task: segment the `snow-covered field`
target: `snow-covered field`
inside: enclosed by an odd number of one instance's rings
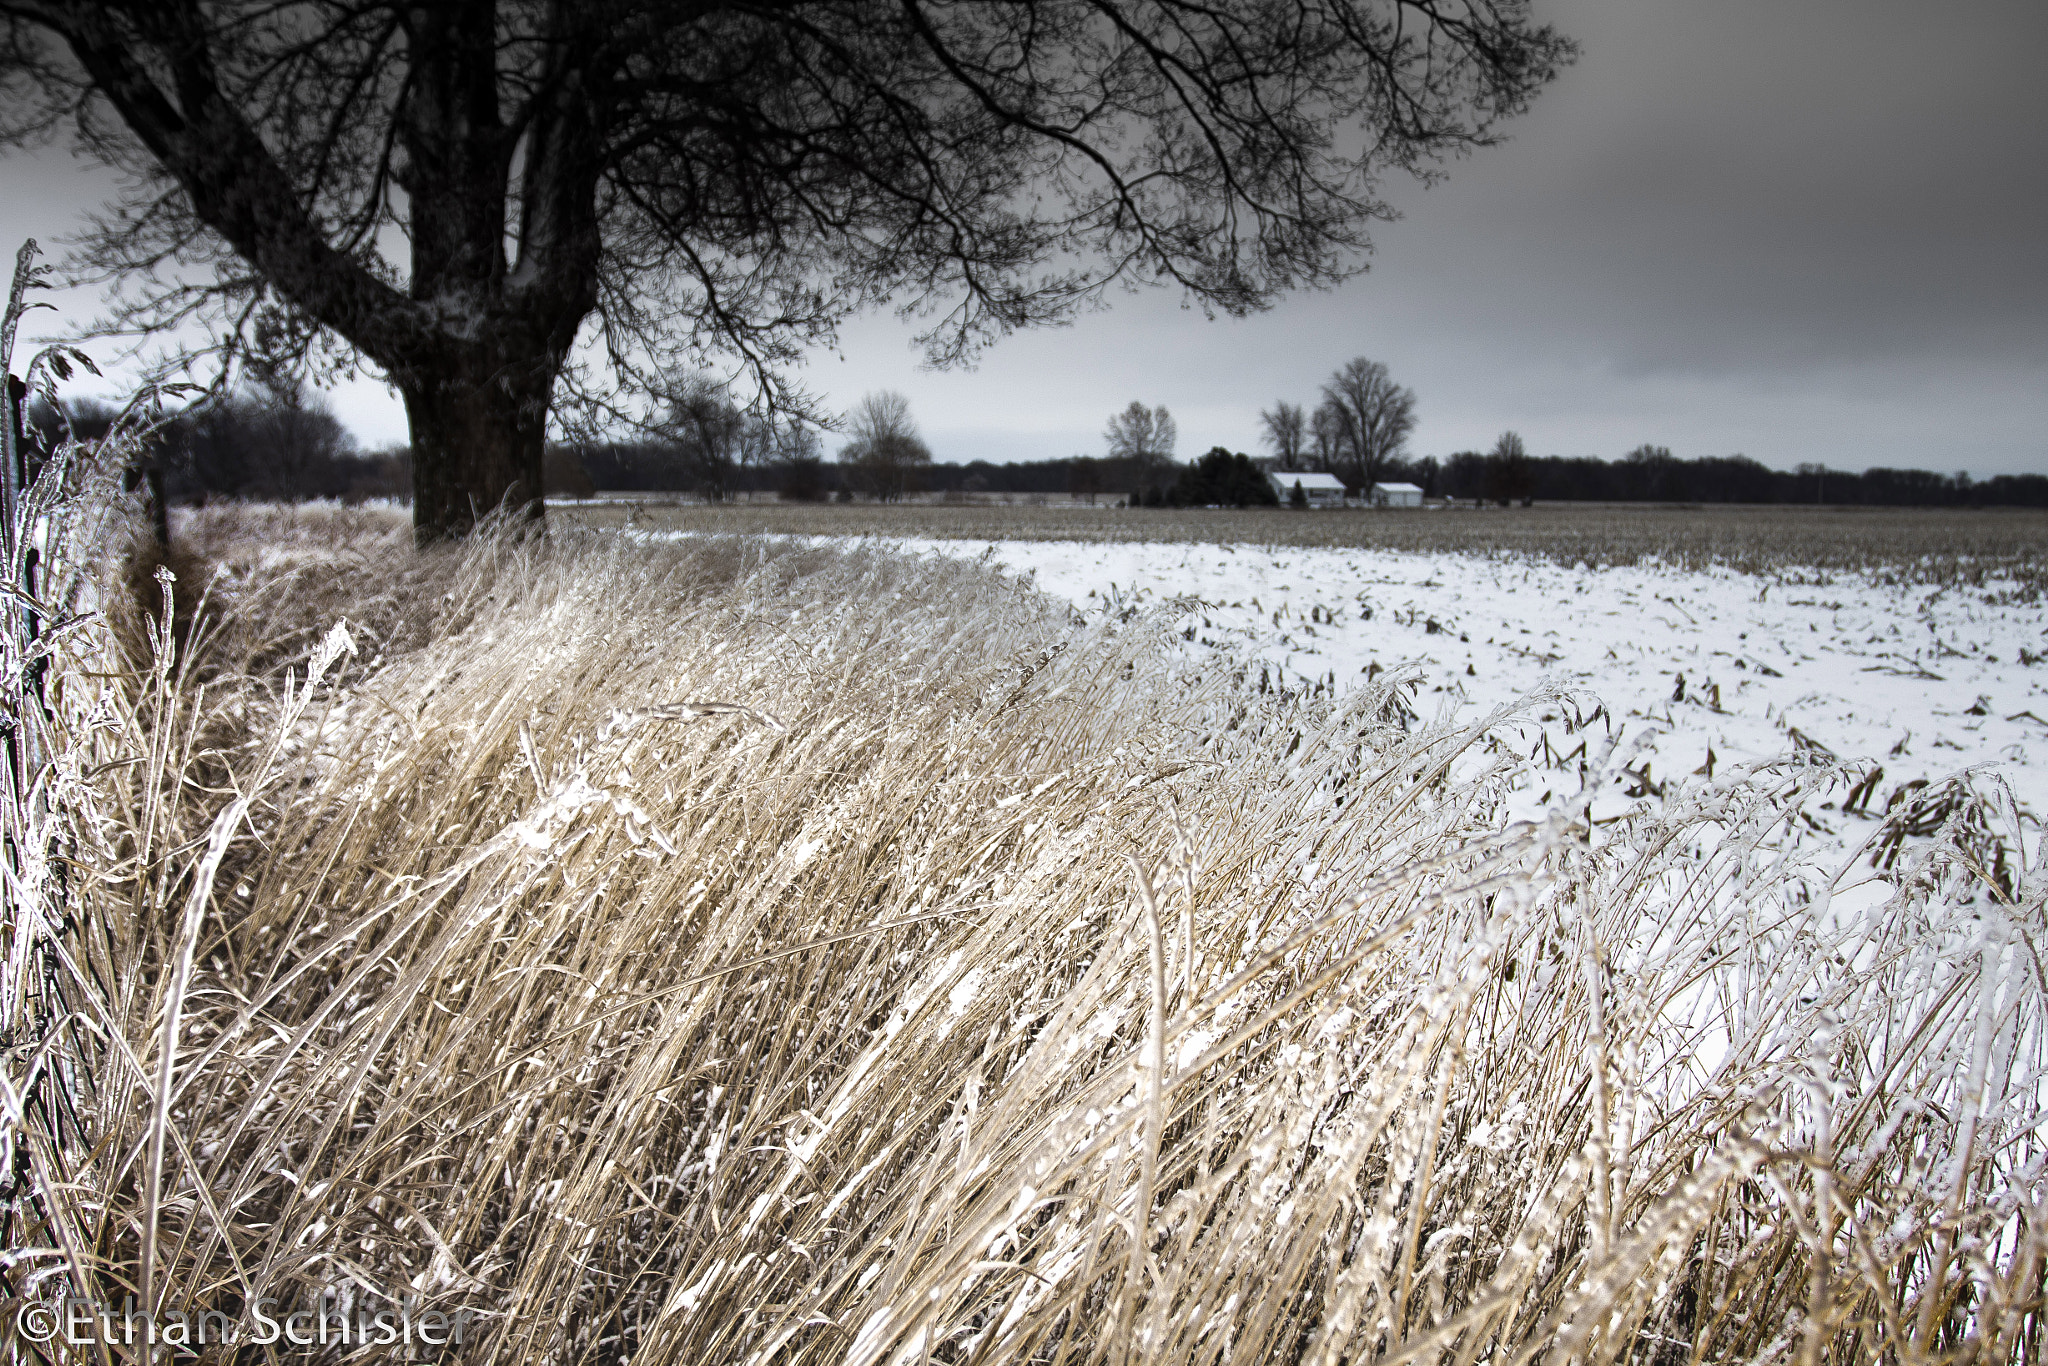
[[[1012,541],[995,544],[990,557],[1087,609],[1186,599],[1191,641],[1251,656],[1295,688],[1319,682],[1342,689],[1385,668],[1419,668],[1416,709],[1472,719],[1554,682],[1571,700],[1534,708],[1526,742],[1545,761],[1527,771],[1516,814],[1535,814],[1559,794],[1547,785],[1572,767],[1555,762],[1586,739],[1580,720],[1648,739],[1626,784],[1640,797],[1681,775],[1818,747],[1879,775],[1846,815],[1847,786],[1811,818],[1820,843],[1858,844],[1901,786],[1975,767],[2002,776],[2036,821],[2048,806],[2048,605],[2009,590],[1883,585],[1862,576],[1695,572],[1643,565],[1595,570],[1530,559],[1217,545],[1093,544]],[[961,556],[991,553],[978,542],[913,541],[911,548]]]

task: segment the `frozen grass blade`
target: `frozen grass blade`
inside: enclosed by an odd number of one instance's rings
[[[236,799],[215,818],[207,836],[205,849],[191,876],[192,885],[173,949],[172,975],[164,999],[153,1112],[150,1118],[140,1246],[140,1302],[153,1312],[159,1302],[155,1294],[157,1242],[163,1195],[162,1179],[183,1014],[201,930],[213,892],[215,879],[233,837],[247,815],[247,800]]]

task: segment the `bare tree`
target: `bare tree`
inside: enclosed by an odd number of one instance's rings
[[[850,469],[854,481],[868,494],[884,501],[895,501],[918,488],[922,469],[931,464],[931,454],[910,415],[907,397],[895,391],[875,391],[864,396],[847,418],[851,441],[840,452],[839,461]]]
[[[94,220],[75,270],[129,281],[121,324],[143,330],[204,317],[223,342],[289,362],[369,363],[404,397],[414,450],[415,525],[422,538],[463,533],[477,512],[509,500],[537,518],[543,440],[558,403],[612,415],[663,373],[733,358],[778,404],[800,403],[780,372],[854,313],[891,300],[939,318],[924,338],[934,362],[956,362],[1010,329],[1062,320],[1130,281],[1157,281],[1233,315],[1359,270],[1389,175],[1433,176],[1445,161],[1492,139],[1575,51],[1520,0],[1308,0],[1280,15],[1264,0],[888,0],[555,3],[551,0],[10,0],[0,7],[0,143],[27,144],[69,127],[78,150],[127,174],[128,202]]]
[[[1309,418],[1310,444],[1315,468],[1326,473],[1340,473],[1344,464],[1344,437],[1342,420],[1331,405],[1326,402],[1317,407]]]
[[[1110,418],[1104,433],[1110,459],[1130,462],[1135,467],[1140,484],[1145,484],[1170,462],[1177,442],[1177,426],[1165,406],[1149,408],[1135,399],[1126,409]]]
[[[1298,470],[1307,438],[1307,420],[1302,406],[1282,401],[1277,401],[1274,407],[1261,413],[1264,441],[1275,453],[1283,470]]]
[[[1512,501],[1521,500],[1526,507],[1532,500],[1533,476],[1523,439],[1512,430],[1502,434],[1486,461],[1486,484],[1489,495],[1503,508]]]
[[[708,376],[693,373],[674,385],[668,397],[669,416],[656,430],[677,447],[692,487],[709,501],[723,502],[733,493],[736,475],[745,455],[747,416],[732,400],[725,386]]]
[[[740,478],[749,499],[761,483],[764,473],[781,462],[790,440],[785,424],[776,413],[757,411],[744,412],[737,447],[737,461]]]
[[[1319,413],[1328,412],[1340,474],[1362,491],[1379,480],[1385,463],[1399,454],[1416,425],[1414,392],[1393,382],[1384,363],[1357,357],[1338,370],[1323,387],[1323,402]]]

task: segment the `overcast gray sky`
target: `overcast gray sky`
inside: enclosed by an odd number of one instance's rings
[[[1334,292],[1298,295],[1254,319],[1209,321],[1163,293],[1128,294],[1071,327],[1008,338],[971,371],[924,371],[905,327],[887,317],[857,321],[803,378],[840,409],[874,387],[903,390],[939,459],[1008,461],[1102,452],[1105,419],[1134,398],[1175,412],[1183,459],[1217,444],[1256,451],[1258,410],[1281,398],[1312,405],[1321,379],[1352,355],[1381,359],[1419,395],[1416,454],[1483,448],[1511,427],[1538,453],[1618,455],[1647,440],[1687,455],[1744,453],[1773,465],[1908,466],[1973,473],[2048,472],[2048,52],[2048,2],[2009,0],[1538,0],[1537,11],[1581,41],[1585,53],[1499,146],[1474,155],[1434,189],[1393,188],[1404,219],[1380,228],[1371,271]],[[7,162],[0,226],[6,241],[59,235],[101,182],[58,150]],[[403,440],[403,413],[387,389],[365,381],[336,394],[337,409],[370,444]]]

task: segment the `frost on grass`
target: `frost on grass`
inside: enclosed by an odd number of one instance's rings
[[[152,1293],[167,1301],[350,1284],[490,1314],[466,1360],[684,1362],[1622,1360],[2038,1357],[2043,1250],[2041,866],[2021,867],[2010,803],[1961,798],[1880,866],[1825,861],[1770,836],[1831,774],[1815,763],[1737,765],[1610,817],[1568,797],[1511,823],[1523,761],[1485,746],[1512,718],[1458,728],[1413,715],[1393,673],[1334,697],[1271,692],[1189,654],[1163,615],[1083,614],[989,569],[881,552],[736,540],[655,546],[560,536],[549,546],[491,537],[433,569],[359,575],[381,657],[293,678],[205,662],[127,673],[112,643],[81,633],[59,662],[78,1011],[62,1062],[93,1078],[68,1129],[13,1111],[8,1131],[70,1165],[54,1209],[82,1279],[135,1285],[149,1228]],[[179,935],[208,830],[228,831],[189,936]],[[229,589],[269,603],[259,558]]]

